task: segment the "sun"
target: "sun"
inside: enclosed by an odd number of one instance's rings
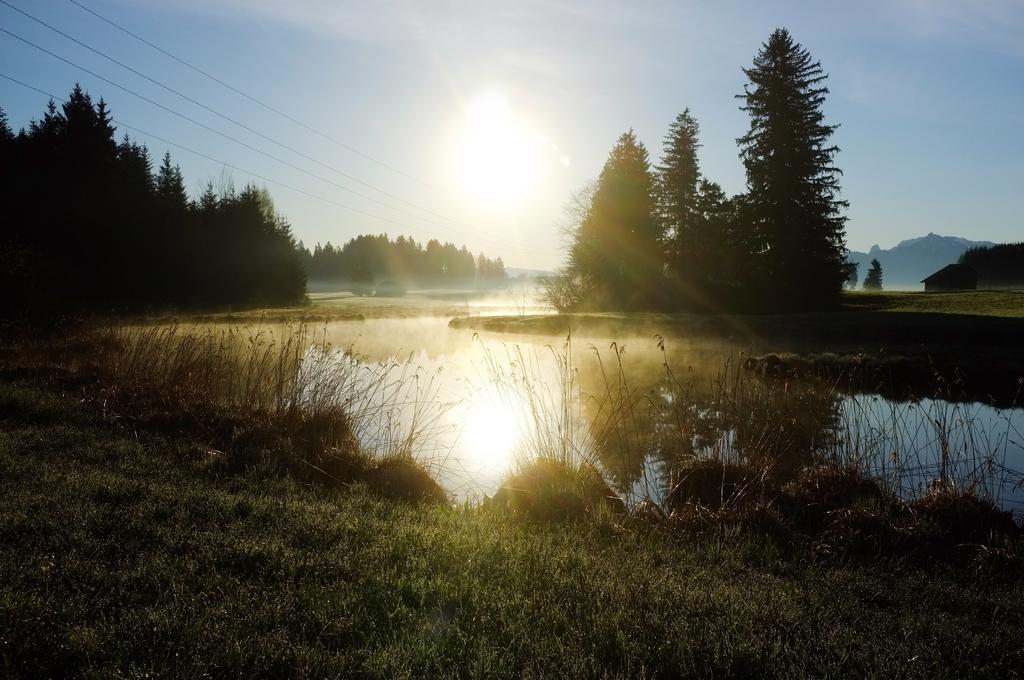
[[[455,180],[460,193],[482,206],[501,209],[511,207],[525,200],[541,181],[543,152],[549,143],[543,136],[533,131],[513,109],[504,95],[496,92],[488,92],[478,96],[466,106],[462,125],[455,142],[454,155]]]
[[[470,404],[463,415],[462,430],[463,445],[471,456],[487,468],[502,469],[508,466],[514,449],[520,438],[519,427],[513,412],[492,395],[481,392]]]

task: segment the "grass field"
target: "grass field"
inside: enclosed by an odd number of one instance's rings
[[[611,337],[632,334],[656,333],[681,337],[721,337],[770,349],[787,348],[796,350],[835,351],[894,349],[953,346],[958,348],[974,346],[998,350],[1015,350],[1024,344],[1024,291],[971,291],[954,293],[880,292],[876,293],[857,292],[845,294],[842,309],[826,312],[760,315],[627,312],[585,313],[542,315],[531,314],[456,318],[450,323],[453,327],[487,331],[544,334],[563,334],[567,332],[603,333]]]
[[[831,559],[778,543],[766,535],[719,532],[680,534],[623,517],[599,516],[568,523],[536,523],[481,508],[410,505],[381,500],[361,485],[331,490],[257,473],[216,474],[199,442],[138,432],[101,420],[95,411],[38,388],[5,383],[0,386],[0,667],[6,677],[287,677],[793,677],[798,676],[1013,677],[1024,665],[1019,633],[1024,629],[1024,575],[985,555],[961,565],[897,558]]]
[[[1011,290],[989,291],[973,291],[945,292],[898,292],[882,291],[876,292],[860,291],[848,293],[844,296],[844,304],[849,310],[864,311],[914,312],[964,315],[1024,318],[1024,290]]]

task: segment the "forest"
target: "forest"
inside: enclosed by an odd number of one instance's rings
[[[0,284],[6,292],[0,311],[5,318],[46,317],[70,314],[292,305],[305,300],[307,276],[318,281],[371,282],[389,279],[405,285],[498,287],[506,278],[503,261],[431,239],[424,246],[405,236],[361,235],[339,247],[317,244],[312,251],[297,243],[288,222],[277,213],[268,190],[249,184],[238,190],[228,181],[208,183],[198,199],[189,198],[181,170],[166,153],[156,170],[148,149],[125,136],[117,142],[111,112],[102,98],[97,103],[77,85],[60,108],[52,100],[41,118],[15,135],[0,109],[0,197],[8,208],[7,226],[0,237]]]
[[[399,236],[392,241],[386,234],[375,235],[361,235],[336,248],[329,242],[323,246],[316,244],[312,251],[302,246],[301,253],[309,279],[316,282],[367,283],[390,280],[408,287],[463,288],[467,287],[488,288],[501,286],[508,280],[502,258],[490,259],[482,252],[475,258],[464,245],[460,248],[449,242],[443,243],[431,238],[424,246],[410,238]]]
[[[111,113],[103,99],[96,102],[77,85],[60,109],[51,101],[42,118],[14,135],[4,116],[0,121],[0,196],[7,208],[7,224],[0,243],[0,283],[6,292],[2,304],[5,315],[46,315],[74,313],[139,311],[161,308],[201,308],[293,304],[304,300],[306,280],[299,251],[289,225],[275,210],[269,193],[251,184],[237,191],[229,184],[218,191],[210,183],[196,201],[189,198],[181,171],[166,154],[156,171],[148,150],[126,137],[117,142]]]
[[[988,288],[1017,288],[1024,287],[1024,242],[1016,243],[998,244],[991,246],[970,248],[961,257],[959,262],[970,266],[977,272],[979,279],[979,287]]]

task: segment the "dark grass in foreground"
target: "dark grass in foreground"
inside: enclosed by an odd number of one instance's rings
[[[95,411],[34,387],[2,384],[0,395],[0,666],[6,676],[191,677],[201,676],[495,677],[800,676],[1011,677],[1023,667],[1024,589],[1020,570],[1007,571],[997,562],[911,564],[901,559],[816,561],[778,547],[770,536],[726,531],[680,533],[618,514],[601,513],[573,522],[536,522],[491,510],[405,504],[385,500],[360,485],[330,489],[253,471],[233,476],[209,463],[202,446],[178,437],[139,433],[101,421]]]

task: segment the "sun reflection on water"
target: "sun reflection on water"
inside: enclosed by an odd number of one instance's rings
[[[501,472],[508,468],[512,461],[514,451],[521,438],[520,428],[513,410],[494,395],[482,391],[469,403],[462,416],[461,448],[481,466],[495,472]]]

